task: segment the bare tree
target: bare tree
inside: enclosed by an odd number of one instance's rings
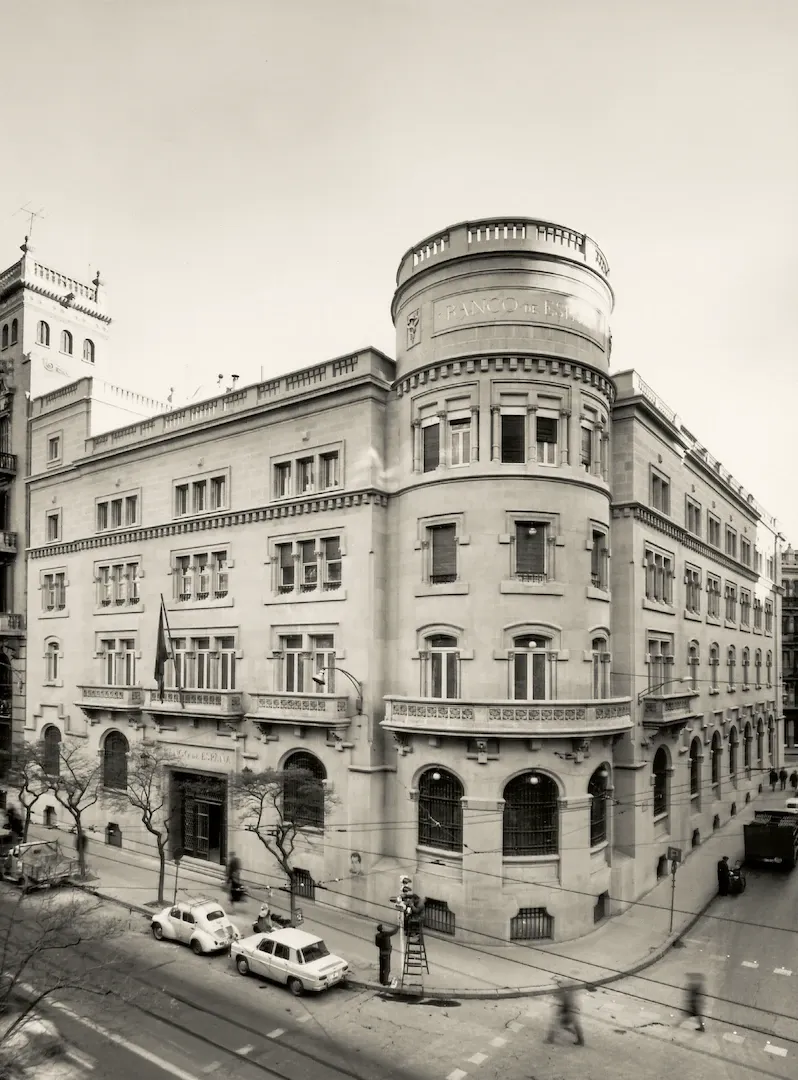
[[[20,803],[24,810],[23,829],[22,840],[26,842],[32,818],[33,809],[35,805],[49,787],[43,771],[41,745],[25,743],[13,753],[7,778],[10,786],[16,791]]]
[[[310,841],[323,830],[326,816],[337,800],[325,782],[308,770],[300,769],[277,770],[269,769],[259,772],[243,772],[236,776],[232,786],[232,799],[243,827],[248,831],[254,833],[279,866],[286,877],[290,901],[290,913],[292,925],[296,923],[296,885],[293,861],[297,840],[302,837]]]
[[[175,822],[169,803],[169,778],[168,767],[178,764],[179,760],[171,750],[154,743],[143,743],[132,750],[128,756],[126,790],[113,791],[108,790],[104,793],[112,804],[123,810],[130,806],[138,812],[145,829],[154,837],[159,859],[158,892],[158,903],[164,904],[167,853]]]
[[[83,814],[98,801],[102,771],[102,756],[88,755],[78,740],[61,740],[58,746],[57,773],[54,767],[55,763],[48,760],[41,748],[42,772],[48,789],[52,791],[56,799],[74,821],[80,876],[86,878],[85,845],[85,832],[83,826]]]

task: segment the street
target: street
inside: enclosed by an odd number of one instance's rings
[[[60,1000],[71,1010],[54,1009],[54,1019],[99,1077],[175,1077],[192,1080],[217,1073],[246,1080],[267,1077],[373,1080],[460,1080],[478,1076],[486,1080],[565,1080],[588,1075],[599,1080],[652,1080],[661,1076],[664,1052],[671,1070],[712,1080],[747,1080],[763,1076],[792,1080],[798,1075],[798,1005],[790,991],[798,979],[798,940],[791,923],[798,898],[798,875],[753,871],[743,897],[717,899],[687,937],[686,944],[638,976],[579,996],[587,1046],[573,1046],[571,1036],[560,1033],[554,1046],[544,1043],[552,1007],[550,997],[409,1003],[368,991],[337,987],[321,995],[294,998],[282,987],[239,976],[226,956],[197,957],[184,947],[151,939],[146,918],[134,915],[130,929],[111,942],[91,942],[70,953],[67,964],[110,965],[101,977],[112,987],[124,982],[127,1001],[108,999],[98,1008],[93,1000],[72,992]],[[706,978],[707,1033],[698,1033],[681,1011],[686,973],[700,970]]]

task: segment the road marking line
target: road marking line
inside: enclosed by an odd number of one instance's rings
[[[297,1018],[297,1023],[303,1023],[307,1022],[312,1018],[308,1013]]]
[[[787,1048],[776,1046],[768,1042],[764,1047],[764,1051],[778,1056],[785,1057],[787,1056]]]
[[[491,1045],[498,1048],[507,1044],[507,1040],[501,1037],[497,1037],[491,1040]]]
[[[268,1032],[266,1037],[274,1039],[285,1033],[285,1029],[280,1028],[276,1028],[269,1032]]]
[[[792,976],[792,970],[784,968],[776,968],[772,973],[785,976]]]
[[[255,1048],[253,1045],[247,1044],[242,1047],[236,1050],[235,1053],[239,1055],[245,1056],[251,1053]]]
[[[95,1065],[93,1059],[79,1051],[71,1048],[64,1053],[66,1057],[82,1067],[89,1070],[95,1070]]]
[[[742,961],[741,965],[748,968],[757,969],[759,966],[758,962],[746,961]]]
[[[489,1055],[479,1052],[478,1052],[468,1058],[468,1062],[476,1065],[480,1065],[484,1063],[488,1059]]]
[[[524,1028],[524,1025],[516,1021],[512,1021],[514,1022],[509,1022],[507,1026],[509,1030],[513,1031],[515,1033],[521,1032]]]
[[[727,1041],[737,1044],[741,1044],[746,1040],[741,1036],[735,1033],[724,1033],[723,1038]]]
[[[468,1074],[466,1071],[459,1069],[455,1069],[447,1076],[446,1080],[463,1080]]]
[[[76,1022],[88,1028],[113,1043],[157,1066],[160,1070],[178,1078],[178,1080],[200,1080],[197,1076],[179,1067],[117,1034],[112,1032],[90,1020],[79,1015],[61,1002],[51,1001],[49,1007],[59,1010]]]
[[[707,944],[709,939],[684,938],[683,940],[687,943],[695,945],[702,945]]]
[[[221,1067],[222,1063],[218,1061],[214,1061],[209,1064],[202,1069],[203,1074],[209,1074],[215,1071]]]
[[[725,960],[728,958],[728,954],[710,954],[710,960]]]

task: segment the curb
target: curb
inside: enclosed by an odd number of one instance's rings
[[[387,996],[403,999],[494,1000],[520,998],[532,998],[550,995],[556,991],[558,984],[552,983],[541,986],[487,989],[469,988],[448,990],[433,988],[419,992],[401,988],[393,988],[369,981],[350,978],[346,982],[353,988],[377,992]],[[708,901],[695,913],[688,920],[680,930],[669,937],[642,960],[628,968],[593,980],[573,980],[573,985],[576,989],[593,990],[633,976],[655,964],[688,933],[709,908],[715,899],[713,894]],[[78,883],[75,887],[93,895],[99,899],[127,909],[130,914],[138,913],[151,919],[154,910],[122,900],[91,886]]]

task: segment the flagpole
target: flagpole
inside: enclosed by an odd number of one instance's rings
[[[178,698],[181,708],[185,708],[182,696],[182,687],[179,680],[174,647],[165,604],[164,595],[160,593],[162,616],[163,614],[164,624],[169,643],[170,653],[173,664],[174,675],[175,679],[175,687],[178,694]]]

